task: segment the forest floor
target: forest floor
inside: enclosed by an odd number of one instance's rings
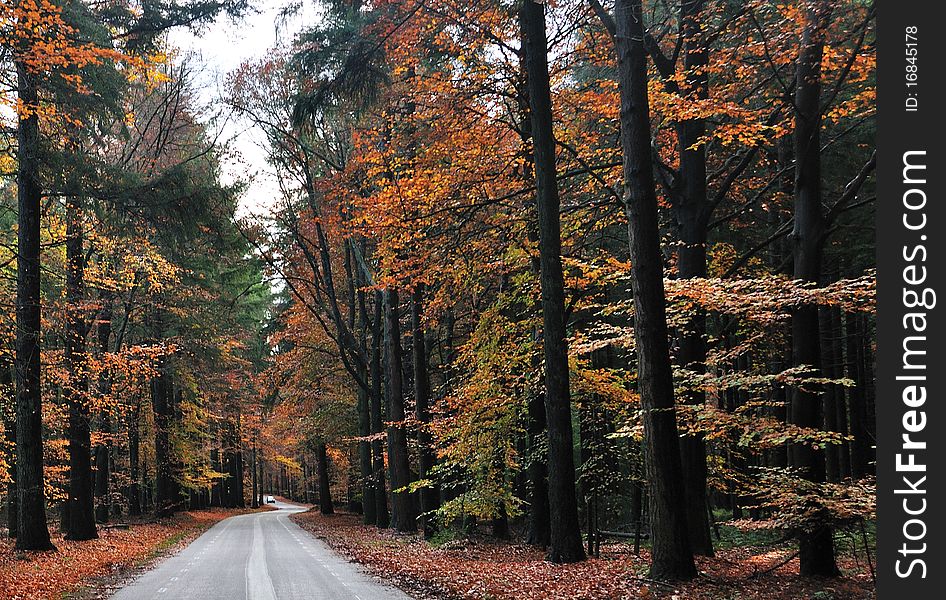
[[[253,511],[250,509],[215,509],[181,512],[170,518],[156,519],[149,517],[121,520],[128,528],[99,528],[99,539],[81,542],[66,541],[58,531],[52,529],[51,536],[57,552],[19,552],[14,549],[14,540],[0,538],[0,596],[5,600],[30,600],[72,598],[104,598],[130,574],[147,567],[164,556],[186,545],[215,523],[228,517]],[[260,510],[271,510],[270,506]]]
[[[873,581],[863,555],[859,557],[839,552],[839,561],[844,577],[833,579],[802,578],[798,574],[798,562],[790,543],[757,545],[751,537],[741,537],[735,532],[729,540],[724,534],[715,558],[698,557],[699,578],[686,584],[671,586],[647,580],[648,558],[646,547],[637,556],[629,544],[602,544],[600,557],[569,565],[556,565],[546,562],[542,552],[528,545],[501,542],[485,537],[427,543],[417,535],[403,535],[362,525],[359,515],[346,513],[324,516],[314,510],[290,517],[342,554],[366,567],[368,571],[397,585],[417,598],[460,600],[485,599],[506,600],[552,599],[571,600],[654,598],[708,600],[856,600],[874,598]],[[732,540],[745,545],[733,545]]]

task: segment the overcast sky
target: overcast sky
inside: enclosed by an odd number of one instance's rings
[[[224,16],[196,35],[186,31],[174,31],[170,37],[171,44],[183,53],[192,55],[203,67],[198,83],[201,99],[212,109],[221,107],[219,101],[227,74],[246,61],[262,56],[278,42],[291,40],[294,35],[307,24],[311,24],[316,14],[309,5],[297,15],[277,23],[279,10],[287,4],[287,0],[256,0],[254,12],[236,23]],[[278,189],[265,161],[265,155],[259,144],[261,137],[242,123],[230,120],[223,129],[223,136],[240,155],[240,161],[224,165],[224,176],[227,183],[237,179],[250,179],[250,186],[241,201],[241,214],[258,214],[265,213]]]

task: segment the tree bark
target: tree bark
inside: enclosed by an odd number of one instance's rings
[[[430,386],[425,328],[423,324],[424,300],[424,284],[418,284],[412,292],[411,315],[415,402],[415,414],[419,427],[417,436],[419,475],[420,480],[433,480],[433,471],[435,464],[432,436],[427,428],[431,419],[429,407],[430,401]],[[436,531],[436,515],[432,514],[439,508],[439,490],[434,484],[422,488],[419,493],[422,530],[426,539],[430,539]]]
[[[846,364],[847,371],[846,375],[855,382],[855,386],[849,390],[848,394],[850,407],[850,430],[853,440],[851,447],[851,472],[853,478],[860,479],[872,473],[870,448],[872,443],[869,435],[867,426],[868,412],[866,406],[867,402],[865,390],[864,371],[862,364],[861,337],[863,333],[859,325],[859,317],[853,313],[846,313],[845,318],[846,351],[847,355]]]
[[[130,411],[128,419],[129,477],[130,481],[127,490],[127,496],[130,516],[137,516],[142,514],[142,506],[140,489],[139,450],[139,432],[140,398],[136,397]]]
[[[835,362],[832,377],[840,378],[844,376],[844,353],[841,309],[837,307],[830,308],[832,336],[832,350]],[[845,395],[845,387],[840,385],[836,387],[835,408],[835,416],[834,420],[838,433],[843,437],[847,437],[849,432],[847,403]],[[839,477],[843,480],[851,477],[850,445],[845,441],[838,446],[838,457]]]
[[[372,384],[370,413],[372,435],[377,436],[372,442],[372,453],[374,489],[376,504],[376,527],[383,529],[390,525],[384,470],[384,454],[383,445],[380,437],[384,430],[382,411],[383,389],[382,356],[383,332],[383,295],[381,291],[376,291],[374,302],[374,316],[372,330],[371,380]]]
[[[358,451],[362,490],[363,522],[367,525],[375,525],[377,521],[377,503],[375,487],[375,482],[372,471],[372,456],[371,443],[364,439],[358,442]],[[372,433],[371,421],[370,388],[363,386],[359,386],[358,393],[358,414],[359,436],[367,439]],[[359,288],[357,292],[357,299],[360,342],[363,347],[367,348],[368,329],[370,325],[368,316],[366,292],[362,289],[364,281],[358,276]],[[369,382],[368,366],[362,366],[359,371],[364,382]],[[356,269],[355,274],[361,273],[361,269]]]
[[[645,460],[647,470],[649,506],[653,533],[650,577],[660,580],[687,580],[696,575],[688,531],[681,458],[674,403],[674,392],[668,340],[656,196],[652,164],[646,58],[641,0],[617,0],[615,7],[616,23],[616,46],[621,102],[621,139],[624,163],[624,202],[627,215],[634,302],[634,325],[638,363],[638,387],[644,414]]]
[[[388,459],[390,466],[392,497],[392,527],[399,532],[416,532],[416,512],[412,495],[407,491],[397,491],[411,484],[411,477],[406,429],[403,423],[406,416],[404,407],[402,354],[400,336],[399,307],[399,298],[397,288],[390,287],[385,290],[384,306],[385,318],[384,336],[387,371],[386,382],[388,409],[388,421],[395,424],[387,426]]]
[[[321,514],[325,515],[334,514],[334,508],[331,494],[327,448],[325,443],[319,443],[316,448],[319,485],[319,504]]]
[[[794,193],[794,228],[792,233],[794,278],[808,282],[820,282],[825,224],[822,211],[820,138],[821,122],[821,67],[824,45],[824,32],[831,10],[831,4],[825,0],[818,0],[807,7],[796,68],[794,153],[796,158]],[[814,304],[797,308],[792,314],[792,359],[795,366],[807,365],[817,369],[821,364],[818,308]],[[839,574],[835,559],[831,527],[820,527],[813,531],[802,531],[799,536],[800,571],[802,575],[834,576]],[[822,428],[821,400],[818,394],[795,386],[791,393],[790,408],[791,424],[807,428]],[[818,482],[825,479],[825,455],[803,442],[790,446],[790,463],[808,479]]]
[[[109,493],[111,474],[111,446],[112,424],[108,409],[104,407],[100,421],[100,429],[105,439],[94,447],[95,475],[95,494],[96,510],[95,517],[98,522],[108,522],[111,515],[111,505]],[[111,298],[108,293],[102,293],[99,298],[103,305],[98,320],[97,334],[100,359],[104,359],[110,348],[109,344],[111,335],[112,323],[112,309]],[[107,398],[111,393],[111,374],[104,370],[99,376],[98,387],[98,393],[101,398]]]
[[[40,257],[41,235],[40,222],[42,193],[39,174],[40,135],[37,113],[32,111],[19,113],[17,131],[17,164],[18,230],[16,308],[16,348],[15,357],[17,418],[16,445],[17,486],[19,515],[16,550],[49,550],[55,548],[50,540],[46,519],[43,467],[43,441],[40,350],[41,318]],[[36,81],[23,63],[16,62],[18,97],[21,106],[35,109],[39,105]]]
[[[819,308],[819,319],[821,346],[821,370],[824,377],[836,379],[838,375],[835,371],[837,360],[833,353],[834,349],[834,334],[830,312],[833,308],[825,306]],[[826,431],[838,432],[837,418],[838,386],[831,384],[825,386],[822,398],[823,407],[822,428]],[[836,483],[840,481],[840,445],[826,444],[824,453],[825,465],[825,477],[827,481]]]
[[[88,325],[84,316],[85,287],[84,280],[84,214],[82,198],[70,195],[66,200],[66,255],[67,269],[65,286],[66,316],[64,360],[69,379],[63,389],[69,413],[68,423],[69,484],[64,537],[69,540],[82,541],[97,538],[94,507],[94,483],[91,458],[91,417],[89,407],[89,383],[86,373]]]
[[[174,493],[171,444],[170,443],[170,429],[173,423],[173,389],[171,369],[167,356],[157,358],[157,374],[151,381],[151,395],[155,426],[155,487],[154,510],[157,516],[170,516],[175,512],[177,501]],[[153,316],[154,339],[161,340],[163,333],[163,316],[160,309],[155,309]]]
[[[575,562],[585,559],[577,507],[566,331],[564,285],[561,257],[560,206],[556,176],[555,145],[548,64],[544,6],[531,0],[523,0],[520,13],[525,51],[531,114],[537,210],[538,214],[545,367],[545,400],[548,449],[548,478],[550,521],[550,541],[547,559],[557,563]]]
[[[704,118],[696,118],[678,123],[676,127],[680,160],[680,193],[673,204],[678,227],[679,245],[677,260],[679,278],[702,278],[707,276],[706,250],[708,222],[712,211],[707,196],[707,177],[705,144],[701,141],[706,131]],[[713,546],[706,507],[707,497],[707,474],[705,441],[702,433],[681,436],[680,442],[687,520],[692,550],[696,554],[713,556]],[[699,99],[708,98],[708,51],[701,38],[700,30],[704,0],[684,0],[681,4],[681,28],[684,39],[683,59],[686,78],[684,96],[694,95]],[[701,373],[705,371],[706,351],[706,317],[703,309],[697,308],[691,320],[680,334],[677,361],[680,366]],[[694,407],[701,406],[706,400],[703,391],[689,391],[683,400]]]
[[[8,538],[17,538],[18,516],[18,497],[16,481],[16,426],[15,407],[5,407],[3,416],[4,438],[6,445],[5,459],[7,463],[8,475],[6,502],[7,502],[7,518]],[[14,381],[12,365],[4,363],[0,368],[0,380],[4,387],[12,385]]]
[[[259,508],[260,504],[259,499],[260,495],[258,475],[258,450],[256,444],[255,435],[252,450],[252,495],[251,508]]]

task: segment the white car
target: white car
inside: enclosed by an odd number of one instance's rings
[[[275,503],[276,501],[274,497],[270,495],[265,497],[265,502],[268,503]]]

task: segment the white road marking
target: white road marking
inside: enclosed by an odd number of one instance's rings
[[[275,590],[267,568],[262,528],[258,517],[254,522],[252,545],[252,550],[245,571],[247,597],[256,600],[276,600]]]

